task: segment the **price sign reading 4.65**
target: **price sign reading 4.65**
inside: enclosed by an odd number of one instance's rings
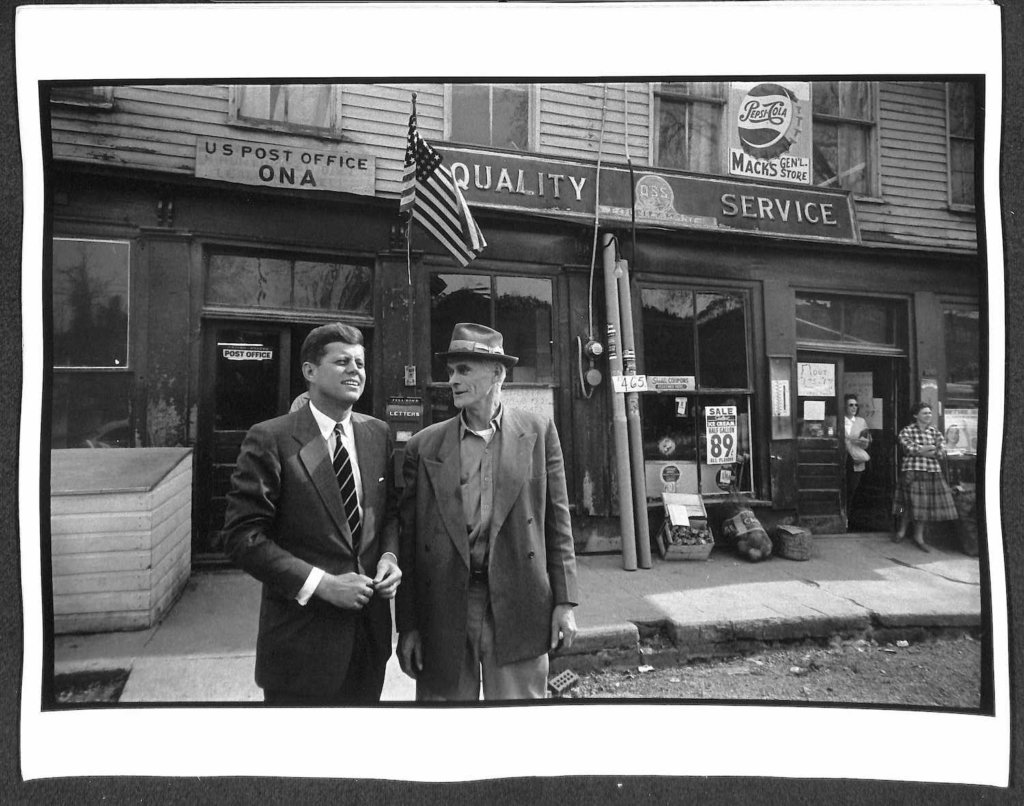
[[[612,382],[614,391],[618,393],[639,392],[646,392],[648,389],[648,381],[646,375],[613,375]]]
[[[733,406],[706,406],[705,411],[707,446],[707,464],[730,464],[736,461],[737,443],[737,408]]]

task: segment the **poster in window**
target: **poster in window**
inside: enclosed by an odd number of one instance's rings
[[[835,397],[835,365],[831,363],[819,363],[799,362],[797,366],[798,370],[798,395],[804,397]]]
[[[811,184],[811,159],[812,125],[810,86],[809,82],[733,82],[730,86],[728,123],[729,129],[729,174],[804,185]]]

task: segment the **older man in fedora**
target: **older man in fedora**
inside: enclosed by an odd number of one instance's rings
[[[404,672],[417,680],[417,700],[477,700],[482,693],[487,701],[546,697],[549,650],[571,646],[576,630],[573,608],[578,600],[576,570],[563,460],[557,432],[550,418],[502,406],[501,389],[507,372],[519,359],[504,352],[502,334],[486,326],[464,322],[455,326],[448,350],[443,353],[457,416],[420,431],[407,443],[403,467],[404,488],[400,505],[400,556],[404,583],[396,599],[399,659]]]

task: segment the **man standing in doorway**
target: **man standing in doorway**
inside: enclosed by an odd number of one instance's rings
[[[447,352],[438,355],[445,360],[457,416],[422,430],[407,443],[403,468],[404,489],[400,505],[402,566],[405,580],[396,604],[401,669],[417,680],[417,700],[478,700],[482,683],[485,700],[546,697],[549,650],[572,645],[576,630],[573,608],[578,600],[576,570],[562,453],[556,429],[549,418],[503,407],[500,392],[507,372],[519,359],[504,353],[501,333],[478,324],[457,324]]]
[[[253,426],[243,442],[227,498],[226,549],[234,562],[263,583],[255,673],[268,705],[330,705],[375,703],[380,699],[391,642],[390,600],[394,597],[402,575],[398,567],[397,500],[393,476],[393,443],[385,422],[351,411],[366,386],[365,350],[359,329],[335,322],[313,329],[304,341],[300,354],[309,392],[309,404],[280,417]]]

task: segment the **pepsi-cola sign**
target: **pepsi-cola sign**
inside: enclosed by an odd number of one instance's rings
[[[730,93],[731,119],[735,122],[730,134],[729,169],[731,174],[800,184],[811,184],[810,138],[810,85],[806,83],[757,82],[732,84]]]

